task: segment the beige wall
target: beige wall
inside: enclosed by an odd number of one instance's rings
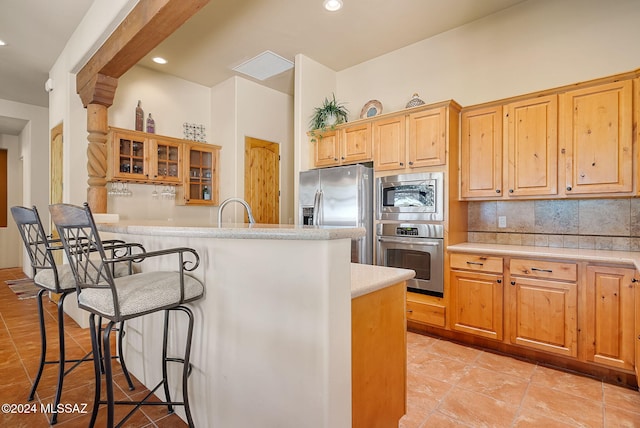
[[[453,99],[465,106],[527,93],[632,70],[640,67],[640,2],[636,0],[529,0],[498,13],[371,60],[337,73],[337,97],[348,104],[351,120],[358,118],[360,110],[367,101],[376,99],[382,102],[384,113],[403,109],[413,92],[418,92],[427,103]]]

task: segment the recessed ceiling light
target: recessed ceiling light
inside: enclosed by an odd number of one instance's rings
[[[5,46],[6,44],[6,42],[2,40],[0,40],[0,46]]]
[[[154,63],[161,64],[167,64],[168,61],[165,59],[161,57],[155,57],[152,59]]]
[[[333,11],[337,11],[341,9],[343,5],[343,1],[341,0],[324,0],[323,4],[326,10],[333,12]]]

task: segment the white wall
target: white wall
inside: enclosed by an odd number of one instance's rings
[[[7,204],[9,208],[18,205],[23,205],[22,197],[23,183],[23,170],[21,158],[21,148],[18,136],[0,134],[0,149],[7,149]],[[23,250],[23,245],[16,226],[10,213],[8,213],[7,223],[7,227],[0,228],[0,268],[15,267],[22,265]],[[28,257],[24,255],[26,264],[29,265]],[[30,268],[26,268],[25,272],[31,274]]]
[[[207,142],[211,143],[213,131],[211,124],[210,97],[211,90],[207,87],[139,66],[135,66],[119,79],[115,98],[113,104],[109,109],[109,125],[126,129],[135,129],[135,109],[139,99],[147,119],[150,112],[154,120],[157,134],[183,139],[183,126],[185,122],[204,125],[207,136]],[[133,193],[132,198],[108,197],[108,212],[119,214],[122,219],[135,218],[158,219],[212,219],[215,208],[188,206],[177,206],[173,200],[151,198],[155,186],[129,184],[129,188]],[[158,193],[163,189],[157,187]]]
[[[293,223],[293,157],[294,153],[293,142],[293,97],[242,78],[237,78],[238,122],[236,137],[236,146],[238,162],[236,164],[239,187],[239,197],[244,197],[244,163],[245,137],[251,137],[273,142],[279,144],[281,160],[280,165],[280,187],[281,193],[279,218],[281,223]]]
[[[8,195],[9,208],[14,205],[47,207],[49,199],[49,162],[48,158],[49,142],[49,134],[46,108],[0,99],[0,116],[9,117],[26,121],[25,126],[18,136],[0,135],[2,147],[8,149],[9,162],[8,175],[9,182]],[[22,246],[17,230],[10,215],[8,221],[9,225],[8,229],[0,229],[1,246],[13,245],[11,251],[0,251],[0,266],[7,267],[21,266],[20,260],[23,260],[22,266],[26,274],[31,274],[28,259],[19,257],[23,254],[16,254],[16,249]]]
[[[640,67],[640,2],[636,0],[615,0],[611,1],[591,0],[530,0],[485,18],[379,57],[337,73],[337,98],[350,104],[350,120],[357,119],[362,106],[371,99],[381,100],[384,113],[403,109],[413,92],[418,92],[427,103],[453,99],[466,106],[634,70]]]

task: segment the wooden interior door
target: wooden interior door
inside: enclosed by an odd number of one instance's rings
[[[257,223],[270,224],[279,224],[279,198],[280,194],[279,183],[279,144],[245,136],[245,172],[244,177],[245,199],[251,207],[254,216]]]
[[[60,124],[51,129],[50,156],[50,204],[62,203],[63,199],[62,194],[63,190],[63,125],[61,122]],[[62,264],[62,251],[54,251],[54,256],[56,263]],[[50,229],[53,237],[57,239],[58,233],[52,222]],[[41,215],[46,215],[47,211],[43,210],[39,210]]]

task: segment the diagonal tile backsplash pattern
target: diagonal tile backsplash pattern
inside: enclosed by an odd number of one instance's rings
[[[618,199],[548,200],[469,202],[468,207],[468,242],[590,249],[640,251],[640,199]],[[502,216],[506,217],[506,227],[500,229],[498,219]]]

